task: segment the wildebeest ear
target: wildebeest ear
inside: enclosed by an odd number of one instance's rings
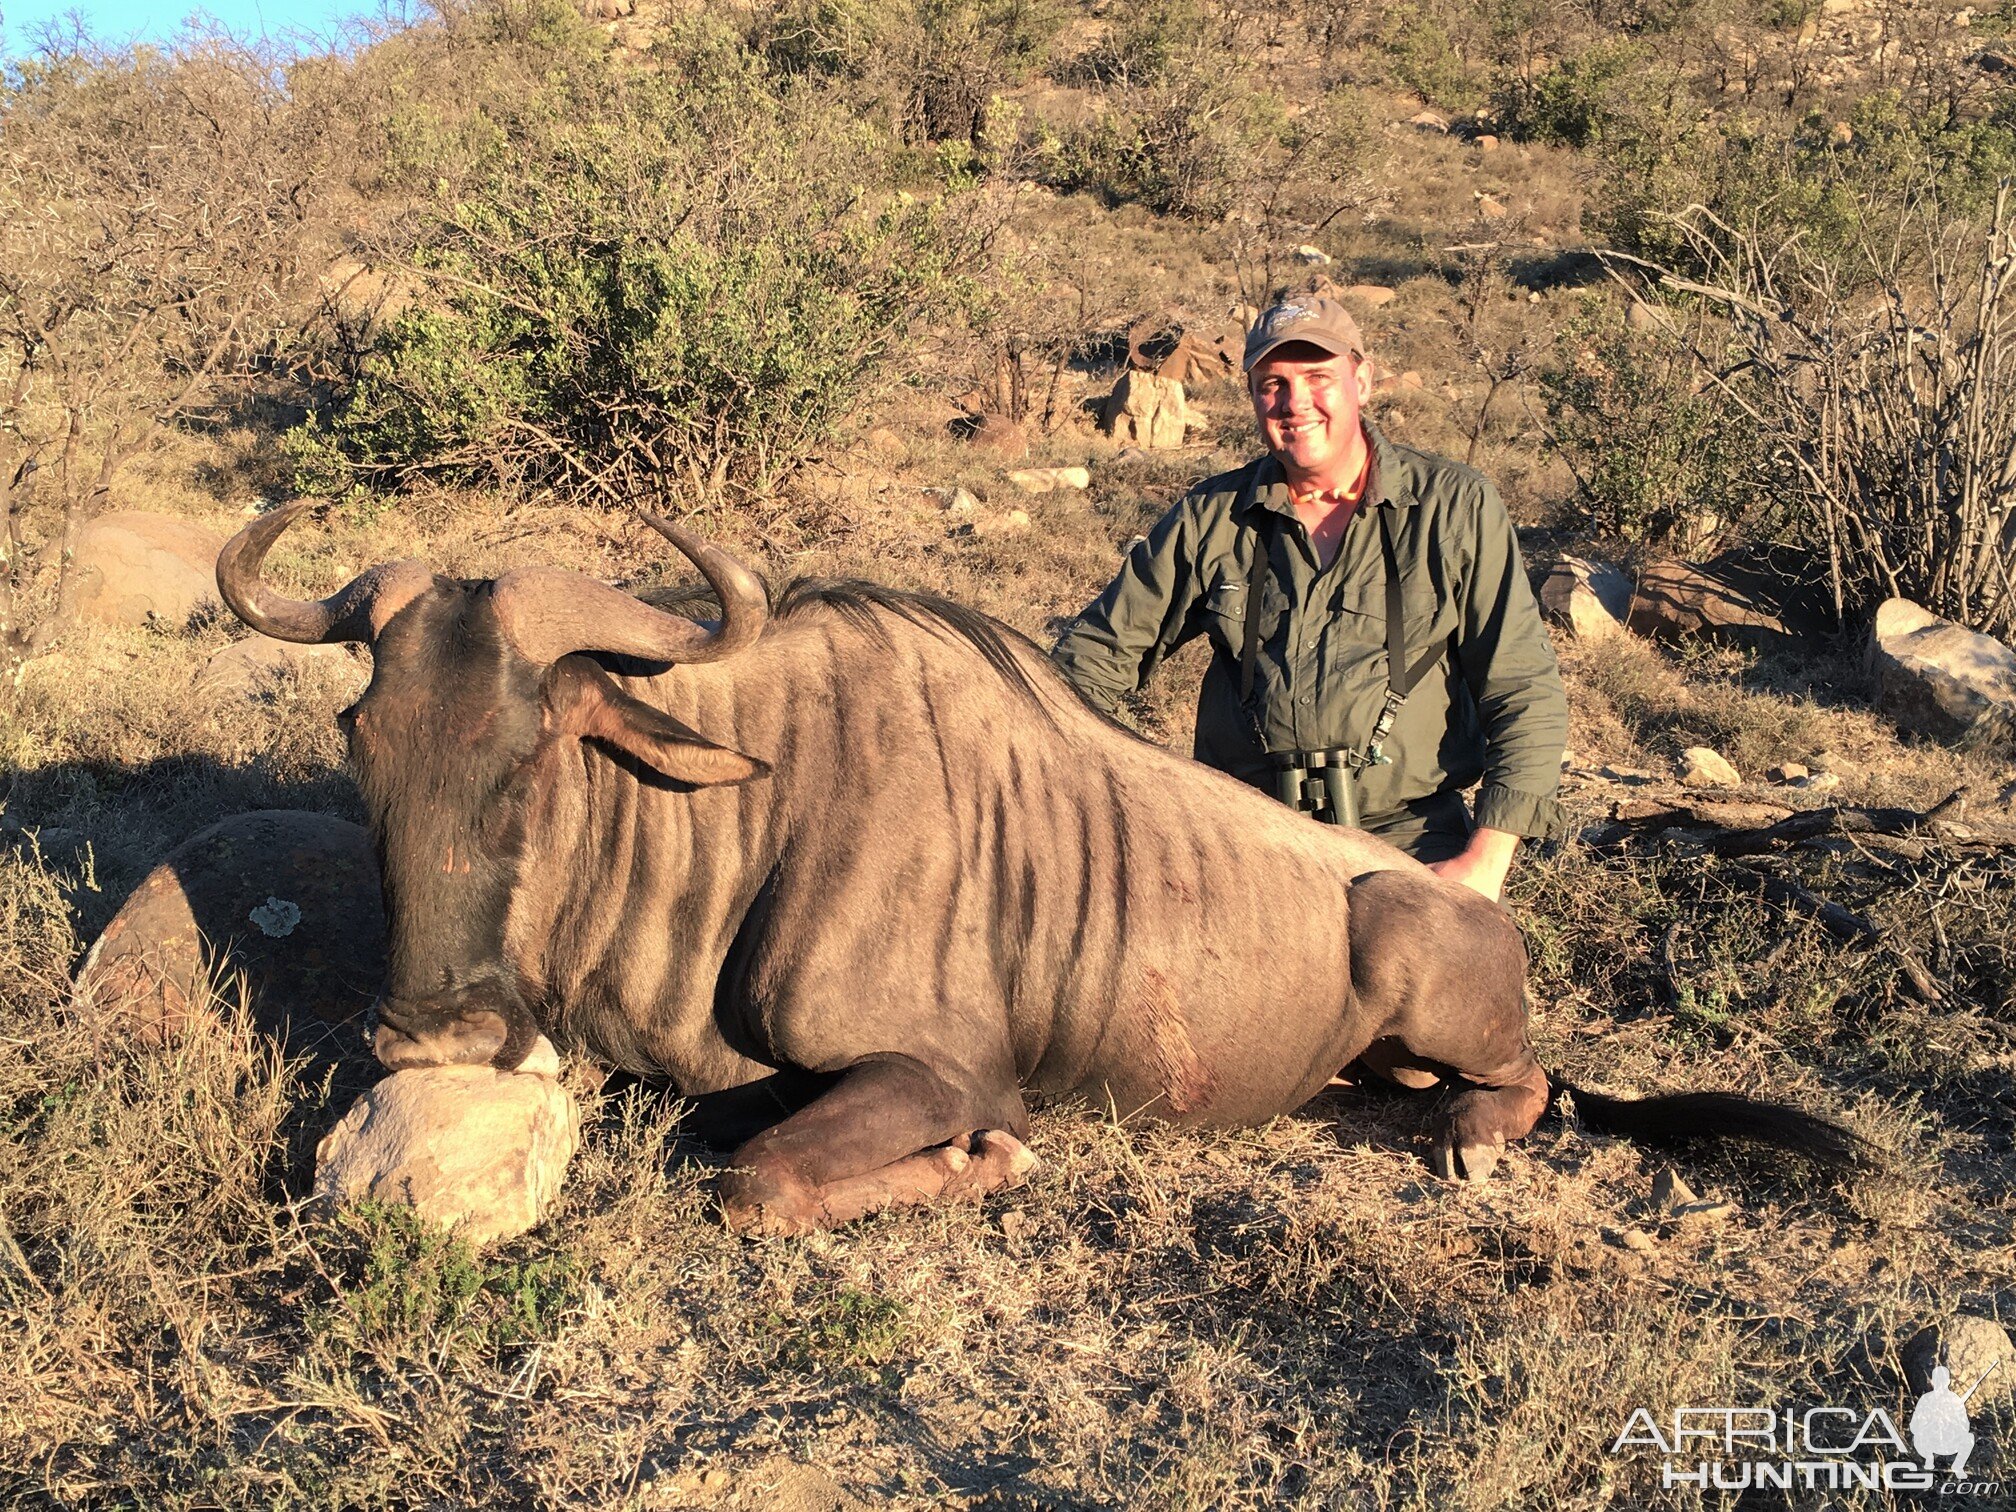
[[[670,779],[698,786],[729,785],[769,774],[767,763],[710,741],[675,718],[623,692],[602,668],[583,656],[567,656],[555,663],[547,674],[545,697],[548,713],[560,728],[581,738],[594,738],[620,749]]]

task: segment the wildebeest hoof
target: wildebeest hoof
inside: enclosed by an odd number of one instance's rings
[[[777,1173],[758,1169],[736,1168],[727,1172],[721,1181],[720,1194],[724,1222],[731,1231],[744,1236],[781,1237],[806,1234],[832,1225],[816,1189]]]
[[[1437,1174],[1445,1180],[1475,1183],[1484,1181],[1496,1167],[1503,1153],[1503,1141],[1460,1143],[1446,1136],[1437,1141],[1433,1161]]]
[[[970,1142],[971,1159],[966,1168],[947,1185],[942,1195],[948,1199],[963,1198],[976,1200],[994,1191],[1012,1189],[1023,1185],[1039,1159],[1019,1140],[1004,1130],[981,1130]]]

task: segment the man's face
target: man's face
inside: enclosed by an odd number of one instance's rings
[[[1288,343],[1257,363],[1249,375],[1250,391],[1262,441],[1291,474],[1314,476],[1342,487],[1349,479],[1327,477],[1350,463],[1361,427],[1360,409],[1369,397],[1368,366],[1357,357],[1332,355],[1307,343]]]

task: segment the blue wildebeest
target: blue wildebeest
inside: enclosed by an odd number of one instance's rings
[[[375,654],[370,687],[342,719],[382,868],[390,957],[374,1046],[386,1066],[520,1061],[539,1034],[700,1097],[793,1070],[826,1075],[818,1097],[737,1149],[722,1189],[728,1221],[745,1230],[799,1232],[898,1204],[972,1195],[1019,1182],[1029,1163],[1023,1090],[1088,1093],[1122,1110],[1205,1124],[1250,1124],[1298,1107],[1354,1062],[1407,1084],[1447,1080],[1433,1158],[1443,1175],[1480,1178],[1541,1116],[1553,1091],[1527,1040],[1522,940],[1506,912],[1368,835],[1315,824],[1233,779],[1136,738],[1085,705],[1027,640],[944,600],[853,582],[795,582],[771,605],[766,584],[720,549],[650,521],[706,577],[721,605],[719,623],[696,622],[574,573],[533,566],[486,581],[449,581],[414,559],[377,566],[319,603],[282,599],[259,576],[269,546],[306,505],[295,503],[246,526],[219,557],[222,596],[248,625],[284,640],[366,642]],[[1589,1126],[1625,1134],[1749,1136],[1834,1160],[1850,1155],[1851,1135],[1791,1109],[1711,1092],[1629,1101],[1577,1094]]]

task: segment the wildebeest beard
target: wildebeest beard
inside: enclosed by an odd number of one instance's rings
[[[531,1049],[539,1031],[504,949],[505,919],[525,843],[524,785],[541,749],[541,670],[518,654],[501,633],[486,583],[437,582],[390,624],[376,646],[373,680],[359,702],[341,716],[378,854],[390,928],[388,976],[379,1006],[381,1054],[398,1061],[402,1042],[427,1037],[430,1063],[447,1057],[514,1068]]]

